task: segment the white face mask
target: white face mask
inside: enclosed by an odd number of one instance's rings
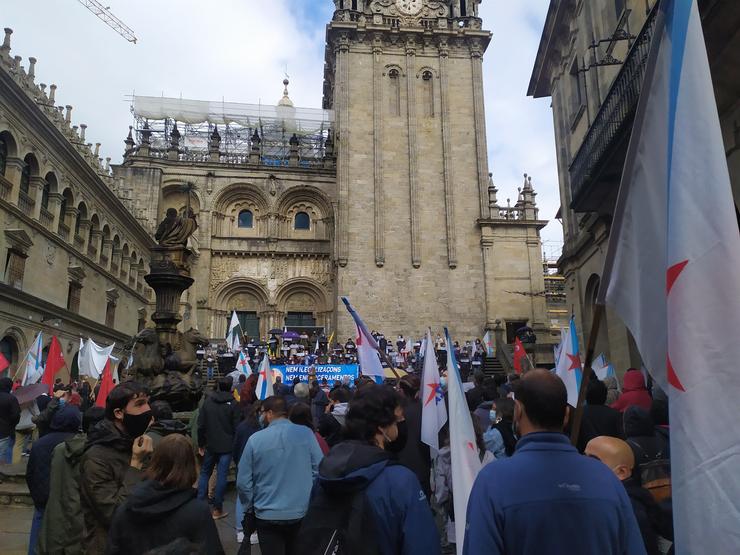
[[[497,414],[496,410],[490,410],[489,416],[490,420],[491,423],[495,423],[497,420]]]

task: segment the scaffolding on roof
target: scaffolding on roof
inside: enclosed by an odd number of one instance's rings
[[[253,146],[253,139],[256,131],[259,137],[260,161],[264,165],[287,166],[293,134],[298,140],[300,165],[304,167],[320,166],[325,154],[326,141],[330,136],[335,114],[330,110],[300,108],[284,105],[275,106],[225,102],[214,102],[158,97],[134,96],[132,106],[135,122],[136,142],[141,145],[143,132],[149,133],[152,155],[164,154],[171,145],[171,133],[176,123],[180,134],[179,145],[182,160],[207,161],[213,132],[217,127],[220,140],[221,161],[229,163],[246,163]]]

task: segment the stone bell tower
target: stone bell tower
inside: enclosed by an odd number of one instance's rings
[[[501,316],[494,305],[505,300],[488,298],[486,277],[493,269],[484,267],[482,224],[491,219],[483,88],[482,58],[491,38],[478,15],[479,0],[333,0],[336,8],[332,22],[328,25],[323,108],[335,110],[336,118],[338,204],[335,254],[338,267],[338,295],[350,295],[354,306],[366,316],[369,325],[390,334],[422,334],[426,326],[448,325],[457,338],[479,336]],[[353,334],[349,318],[339,309],[338,328],[341,337]]]

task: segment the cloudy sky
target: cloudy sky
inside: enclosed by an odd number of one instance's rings
[[[286,68],[291,80],[290,95],[297,106],[321,107],[325,26],[332,16],[332,0],[104,0],[104,4],[135,31],[139,42],[132,46],[74,0],[2,0],[0,26],[13,28],[12,55],[22,55],[26,66],[29,55],[38,58],[37,82],[58,84],[57,103],[74,105],[73,122],[88,124],[87,142],[103,142],[102,153],[119,163],[123,149],[123,140],[132,121],[129,96],[133,94],[170,96],[206,100],[276,103],[282,94],[282,81]],[[494,33],[484,65],[489,157],[500,200],[516,197],[516,188],[522,185],[524,172],[532,174],[542,217],[552,221],[559,205],[552,120],[548,99],[535,100],[525,96],[549,0],[484,0],[480,8],[485,27]],[[556,258],[561,246],[562,234],[560,223],[553,220],[543,233],[546,254]]]

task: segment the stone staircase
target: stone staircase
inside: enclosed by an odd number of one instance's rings
[[[27,460],[28,459],[24,457],[21,463],[13,465],[0,465],[0,506],[34,506],[25,479]]]
[[[492,376],[498,374],[505,374],[505,369],[501,362],[498,358],[494,357],[486,357],[484,360],[483,370],[484,374],[488,376]]]

